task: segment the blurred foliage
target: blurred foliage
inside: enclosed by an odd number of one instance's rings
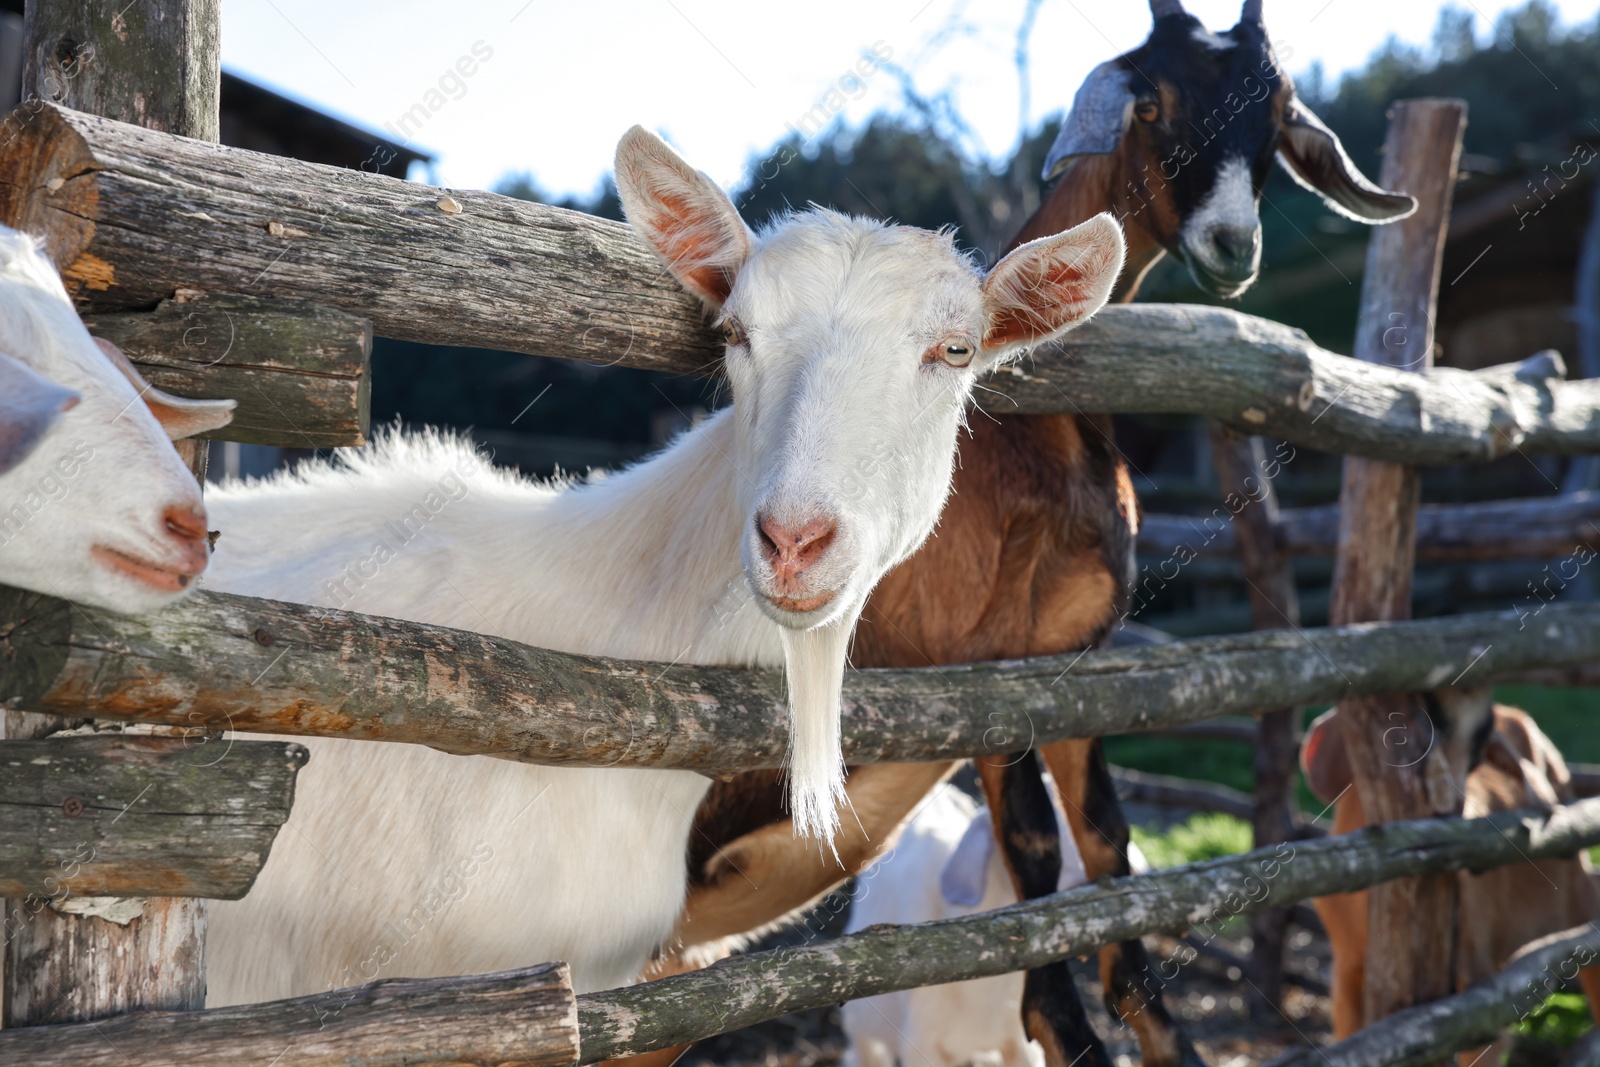
[[[1132,827],[1130,831],[1132,839],[1155,869],[1167,868],[1214,859],[1249,851],[1252,847],[1253,834],[1249,824],[1235,817],[1218,813],[1197,813],[1184,822],[1160,832],[1141,827]]]
[[[1590,1029],[1593,1023],[1586,998],[1580,993],[1557,993],[1552,995],[1532,1013],[1515,1027],[1517,1033],[1539,1038],[1568,1047]]]

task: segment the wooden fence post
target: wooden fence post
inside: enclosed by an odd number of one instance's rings
[[[125,6],[82,0],[28,0],[25,16],[24,99],[37,99],[176,134],[214,141],[219,139],[220,65],[220,18],[217,0],[137,0]],[[204,1006],[204,901],[190,898],[149,898],[135,916],[66,915],[48,907],[33,909],[21,901],[7,901],[4,977],[0,990],[0,1026],[9,1028],[97,1018],[139,1009],[190,1009]],[[7,711],[4,734],[13,738],[39,738],[62,728],[68,721],[52,716]],[[180,451],[203,485],[208,442],[180,442]]]
[[[1249,586],[1253,629],[1299,628],[1300,615],[1289,556],[1279,545],[1276,532],[1278,504],[1271,477],[1276,460],[1269,462],[1260,437],[1241,437],[1212,420],[1208,425],[1213,462],[1222,494],[1229,503],[1244,578]],[[1291,840],[1295,835],[1293,785],[1298,747],[1296,707],[1277,707],[1261,713],[1254,751],[1253,840],[1256,848]],[[1251,918],[1252,944],[1250,966],[1254,1006],[1260,1011],[1279,1008],[1283,990],[1283,949],[1290,911],[1286,906],[1257,911]]]
[[[1397,102],[1391,110],[1381,180],[1383,187],[1408,192],[1420,203],[1410,218],[1375,229],[1369,246],[1354,357],[1423,374],[1430,370],[1441,259],[1466,117],[1466,104],[1456,100],[1424,99]],[[1330,613],[1333,624],[1409,618],[1420,480],[1417,469],[1388,462],[1347,456],[1344,461],[1340,503],[1340,532]],[[1453,993],[1456,881],[1450,876],[1429,876],[1379,885],[1369,893],[1369,925],[1364,1010],[1368,1025],[1402,1008]],[[1385,822],[1460,810],[1460,797],[1430,799],[1426,771],[1433,732],[1412,699],[1401,694],[1343,701],[1340,710],[1357,792],[1370,822]]]

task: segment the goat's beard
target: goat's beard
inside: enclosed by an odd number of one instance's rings
[[[790,729],[788,760],[790,804],[796,835],[813,838],[830,847],[840,824],[840,809],[849,802],[844,790],[845,775],[841,749],[840,700],[847,648],[855,619],[855,613],[846,613],[845,617],[804,631],[779,628],[785,653]]]

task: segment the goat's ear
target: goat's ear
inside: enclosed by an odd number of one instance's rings
[[[1337,709],[1332,709],[1324,713],[1313,722],[1307,731],[1300,753],[1300,764],[1310,790],[1323,802],[1331,805],[1354,782],[1343,735],[1343,725],[1337,719]]]
[[[619,198],[632,228],[664,260],[678,279],[715,309],[725,303],[737,272],[751,251],[750,233],[728,197],[708,176],[692,168],[660,138],[636,125],[620,140],[615,157],[615,175]]]
[[[0,352],[0,475],[22,462],[42,439],[61,413],[76,405],[81,398],[77,393],[51,382],[11,356]]]
[[[1277,159],[1299,185],[1319,195],[1336,214],[1370,224],[1383,224],[1405,218],[1417,209],[1417,201],[1410,195],[1383,190],[1366,178],[1349,158],[1337,136],[1303,103],[1292,97],[1287,106],[1277,151]]]
[[[1032,241],[1013,250],[994,267],[982,285],[985,320],[984,351],[998,353],[1017,346],[1043,342],[1085,321],[1106,303],[1122,267],[1126,248],[1120,225],[1108,214],[1101,214],[1061,234]]]
[[[1104,62],[1094,68],[1076,92],[1073,103],[1046,157],[1041,174],[1041,181],[1051,181],[1066,169],[1075,157],[1092,154],[1108,154],[1114,152],[1130,124],[1135,98],[1129,84],[1129,72],[1115,60]]]
[[[180,398],[164,392],[150,385],[114,343],[95,337],[95,342],[111,363],[128,379],[171,440],[176,441],[223,427],[232,421],[237,401],[230,399],[214,400]]]

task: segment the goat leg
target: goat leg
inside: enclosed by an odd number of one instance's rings
[[[1031,751],[1018,755],[981,758],[975,762],[988,802],[996,840],[1020,899],[1036,898],[1056,892],[1062,864],[1058,824],[1038,763]],[[1048,1067],[1068,1067],[1081,1061],[1089,1067],[1111,1067],[1110,1055],[1090,1025],[1066,960],[1026,972],[1021,1017],[1025,1032],[1044,1049]]]

